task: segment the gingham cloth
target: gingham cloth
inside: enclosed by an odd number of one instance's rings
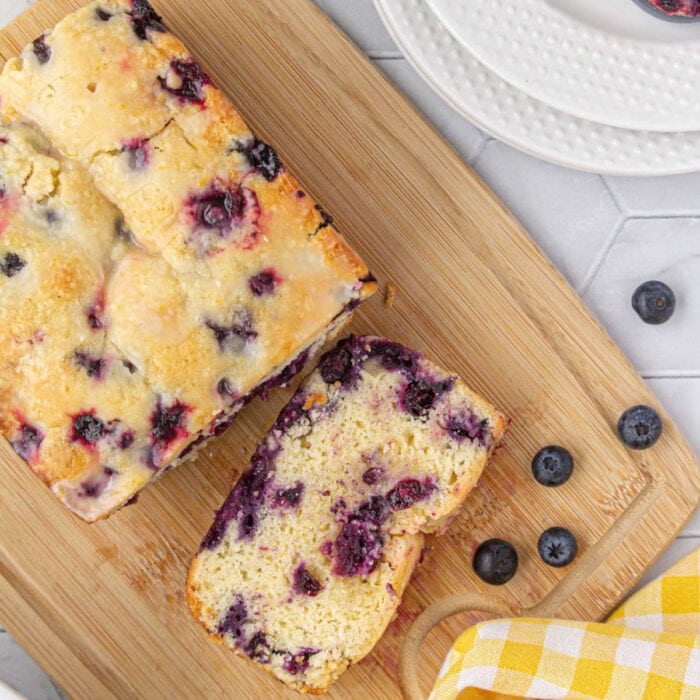
[[[486,621],[470,628],[459,637],[447,657],[431,695],[431,700],[465,700],[507,697],[526,697],[546,700],[559,698],[625,700],[700,700],[700,547],[627,600],[603,623],[521,618]]]

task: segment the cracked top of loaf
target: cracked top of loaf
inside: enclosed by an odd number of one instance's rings
[[[318,345],[376,286],[363,263],[336,233],[331,218],[299,186],[271,147],[254,137],[230,103],[145,1],[95,2],[69,16],[26,47],[19,58],[8,60],[0,79],[3,118],[11,124],[3,129],[0,146],[0,429],[12,446],[72,510],[91,521],[118,508],[194,443],[221,430],[255,390],[294,361],[278,381],[284,381],[303,365],[309,347]]]

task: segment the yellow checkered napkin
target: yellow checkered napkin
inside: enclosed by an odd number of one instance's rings
[[[487,621],[470,628],[459,637],[448,655],[432,693],[431,700],[468,700],[511,696],[543,699],[574,698],[578,699],[603,698],[610,700],[700,700],[700,548],[630,598],[603,623],[519,618]]]

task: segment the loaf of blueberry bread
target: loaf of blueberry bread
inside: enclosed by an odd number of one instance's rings
[[[349,665],[367,655],[393,617],[422,548],[424,532],[441,532],[481,475],[491,452],[504,434],[505,421],[497,411],[454,376],[444,372],[418,353],[393,342],[375,337],[350,337],[326,354],[277,419],[219,511],[190,568],[186,595],[193,615],[213,637],[256,662],[294,688],[315,693],[323,692]]]
[[[0,78],[0,100],[5,121],[33,123],[31,146],[24,137],[29,127],[8,128],[0,147],[0,259],[9,261],[0,275],[0,313],[12,320],[1,331],[10,338],[0,346],[0,428],[3,435],[73,512],[92,522],[126,503],[141,487],[186,456],[204,440],[223,431],[240,408],[254,396],[288,380],[348,320],[356,306],[377,288],[371,274],[333,228],[331,217],[303,191],[270,147],[254,137],[231,105],[144,0],[94,2],[71,15],[29,45],[19,58],[8,61]],[[79,179],[82,198],[61,183]],[[68,256],[53,259],[54,248]]]

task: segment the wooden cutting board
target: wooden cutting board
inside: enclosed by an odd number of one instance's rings
[[[633,403],[657,404],[637,374],[541,252],[480,180],[335,27],[306,0],[158,0],[157,8],[262,137],[276,145],[305,188],[323,203],[381,281],[397,285],[396,303],[389,309],[378,295],[359,311],[353,330],[386,335],[416,347],[446,367],[454,369],[513,419],[507,441],[447,535],[432,539],[397,617],[371,655],[344,675],[329,693],[332,698],[398,698],[397,653],[409,624],[428,604],[446,595],[472,589],[497,597],[523,614],[532,608],[561,617],[598,619],[612,608],[679,531],[697,505],[700,481],[694,456],[666,414],[663,438],[654,448],[637,454],[622,447],[614,432],[619,414]],[[109,521],[87,526],[63,509],[4,443],[0,447],[0,620],[69,694],[81,698],[248,698],[297,697],[262,671],[210,641],[189,618],[183,591],[187,566],[234,476],[291,392],[287,389],[247,408],[233,427],[196,461],[170,473]],[[478,542],[500,536],[516,544],[522,564],[513,581],[495,590],[479,581],[471,570],[471,556]],[[74,0],[43,0],[0,33],[0,56],[5,59],[80,4]],[[549,442],[567,445],[576,459],[573,479],[558,489],[541,488],[530,476],[531,457]],[[566,525],[578,535],[582,553],[573,565],[560,571],[542,565],[535,550],[539,534],[551,525]],[[476,616],[468,614],[451,619],[427,638],[421,676],[427,688],[452,638]]]

